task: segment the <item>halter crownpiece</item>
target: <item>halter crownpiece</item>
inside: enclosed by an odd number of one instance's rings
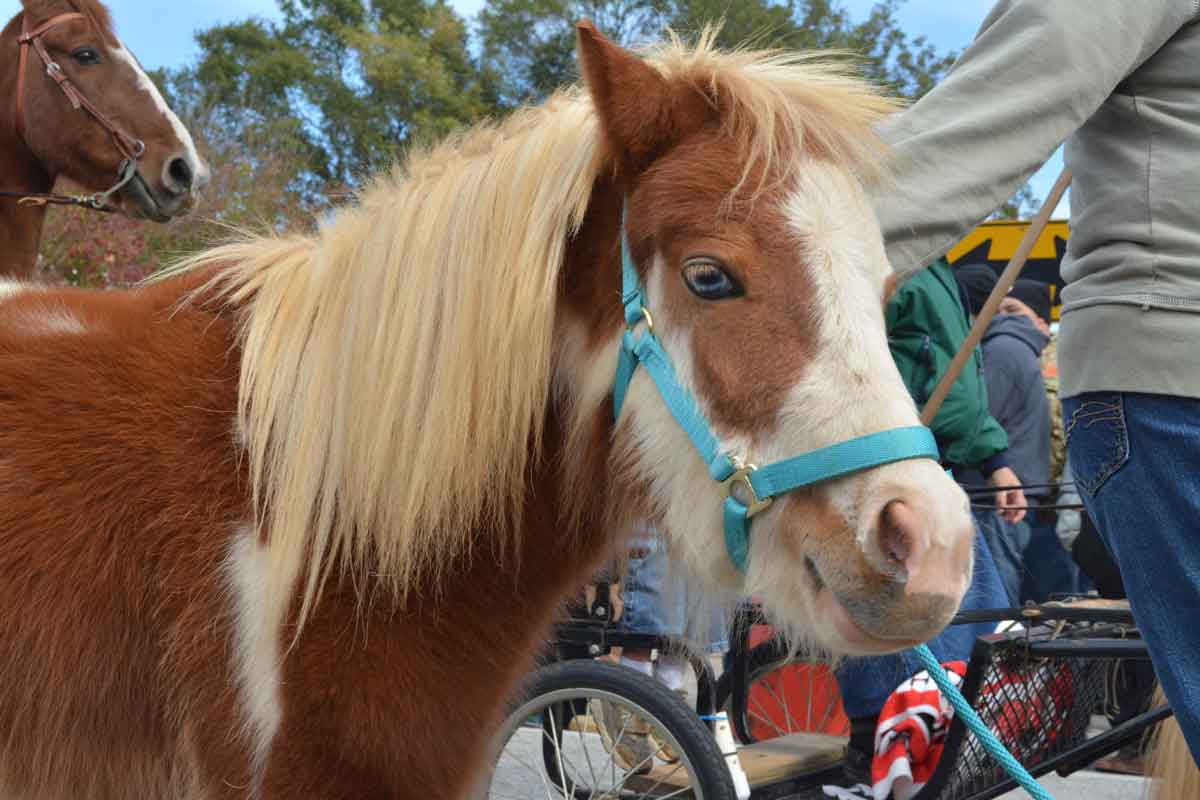
[[[618,357],[614,387],[614,419],[618,420],[632,379],[639,365],[645,367],[672,415],[686,433],[714,479],[724,485],[726,496],[723,505],[724,538],[728,555],[739,571],[746,571],[751,518],[770,506],[775,498],[788,492],[890,463],[921,458],[939,459],[939,452],[931,430],[923,426],[900,427],[858,437],[761,467],[745,462],[739,454],[723,452],[711,426],[690,392],[681,385],[671,362],[654,329],[652,315],[646,306],[644,290],[630,251],[626,223],[627,201],[621,220],[622,294],[626,324]],[[645,322],[646,330],[639,335],[634,332]]]

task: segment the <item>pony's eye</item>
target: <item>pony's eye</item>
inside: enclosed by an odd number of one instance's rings
[[[736,280],[731,277],[720,262],[710,257],[695,257],[686,261],[683,268],[682,275],[685,283],[691,292],[701,299],[710,300],[718,300],[742,296],[743,290]]]
[[[101,57],[99,51],[91,47],[83,47],[71,53],[71,57],[80,65],[89,66],[98,65],[101,61]]]

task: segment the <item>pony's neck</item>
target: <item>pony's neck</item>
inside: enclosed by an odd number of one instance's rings
[[[47,193],[53,188],[55,177],[46,170],[16,130],[15,113],[18,53],[15,37],[16,24],[11,22],[0,35],[0,53],[5,58],[0,64],[0,191],[36,194]],[[45,207],[20,206],[16,198],[0,198],[0,277],[30,278],[34,270],[46,214]]]

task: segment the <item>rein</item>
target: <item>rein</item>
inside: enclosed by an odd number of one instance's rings
[[[75,85],[49,53],[41,39],[46,32],[61,23],[78,19],[86,21],[87,16],[78,12],[69,12],[52,17],[31,31],[28,27],[28,13],[22,16],[22,33],[18,39],[20,49],[15,104],[15,126],[17,135],[29,146],[24,116],[24,95],[29,50],[31,45],[44,64],[46,73],[66,96],[75,110],[84,109],[108,132],[116,148],[123,158],[118,170],[118,181],[107,190],[89,195],[78,195],[0,191],[0,197],[17,199],[19,205],[41,207],[48,205],[75,205],[109,213],[120,212],[118,208],[108,203],[110,197],[125,186],[137,175],[137,161],[145,152],[145,143],[129,135],[108,116],[98,109]]]
[[[775,498],[795,490],[889,463],[920,458],[938,459],[939,453],[931,431],[925,426],[899,427],[852,439],[760,467],[748,462],[739,454],[725,452],[692,394],[680,384],[671,361],[655,332],[654,323],[629,246],[625,205],[621,223],[622,293],[626,325],[619,354],[614,387],[614,418],[618,420],[632,379],[639,365],[646,369],[675,420],[682,427],[709,470],[710,476],[724,486],[723,518],[725,545],[730,559],[739,570],[745,573],[749,550],[750,523],[753,517],[770,506]],[[637,337],[634,331],[644,323],[645,331]]]

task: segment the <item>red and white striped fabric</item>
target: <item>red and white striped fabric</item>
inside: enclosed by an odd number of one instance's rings
[[[926,671],[921,671],[900,685],[887,700],[880,714],[875,740],[875,752],[871,772],[874,800],[908,800],[922,788],[932,775],[938,764],[953,717],[953,710]],[[942,664],[955,687],[960,687],[966,671],[966,662],[956,661]]]

